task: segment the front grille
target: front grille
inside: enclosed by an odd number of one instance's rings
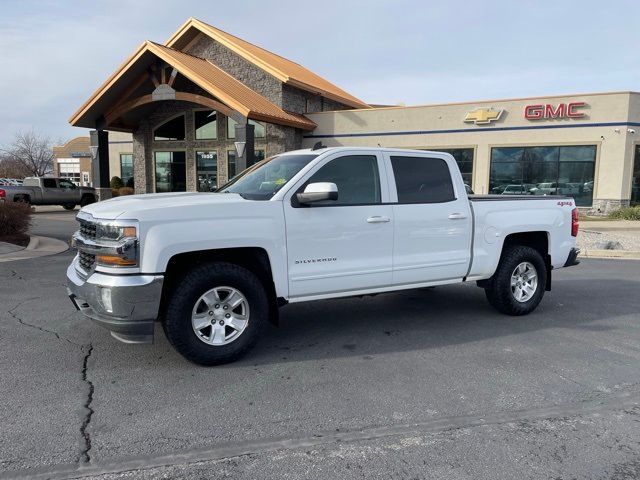
[[[90,272],[94,268],[96,259],[95,255],[80,251],[79,254],[79,264],[82,269],[86,272]]]
[[[80,235],[87,239],[96,239],[96,224],[83,220],[79,220],[80,226]]]

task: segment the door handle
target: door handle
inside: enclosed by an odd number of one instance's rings
[[[390,222],[390,218],[389,217],[381,216],[371,216],[366,219],[367,224],[368,223],[386,223]]]
[[[465,214],[461,213],[453,213],[448,216],[449,219],[453,220],[466,219],[467,217]]]

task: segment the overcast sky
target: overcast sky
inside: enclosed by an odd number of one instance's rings
[[[368,103],[418,104],[582,92],[640,90],[640,0],[585,1],[375,1],[324,0],[316,2],[252,0],[212,1],[181,0],[79,1],[56,1],[0,0],[0,145],[9,141],[17,130],[32,129],[63,141],[88,131],[68,126],[68,118],[88,97],[145,39],[164,42],[190,15],[300,63]]]

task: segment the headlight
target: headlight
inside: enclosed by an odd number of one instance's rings
[[[97,224],[96,229],[96,238],[100,239],[117,241],[126,238],[137,238],[137,232],[136,227],[132,226],[118,226],[106,224]]]

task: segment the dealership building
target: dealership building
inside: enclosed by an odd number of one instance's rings
[[[605,213],[622,205],[640,202],[640,93],[630,92],[601,93],[415,106],[388,106],[370,105],[296,63],[195,19],[190,19],[163,44],[145,41],[72,116],[70,124],[91,129],[90,148],[93,158],[92,183],[108,196],[109,177],[116,175],[135,186],[136,193],[179,191],[210,191],[256,161],[284,151],[312,146],[319,141],[328,146],[378,146],[447,151],[455,157],[466,182],[476,193],[513,194],[566,194],[575,197],[578,205],[597,213]]]

